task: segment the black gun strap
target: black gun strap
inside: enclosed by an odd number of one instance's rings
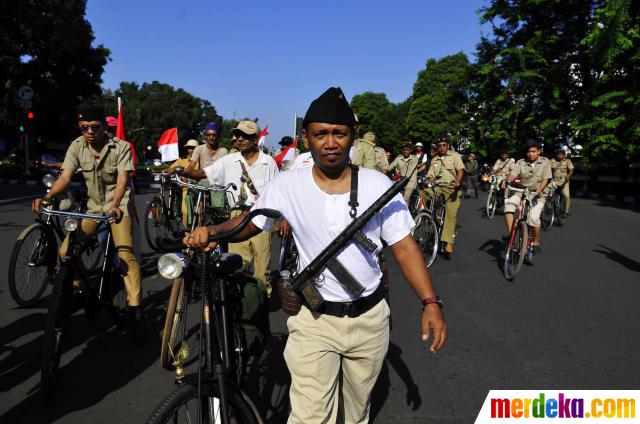
[[[365,291],[365,287],[360,284],[356,279],[339,261],[335,256],[326,262],[326,268],[335,276],[339,283],[348,293],[357,298]]]
[[[350,198],[348,204],[351,208],[349,213],[352,219],[357,218],[357,208],[360,204],[357,200],[358,194],[358,174],[359,166],[351,164],[351,175]],[[354,236],[355,241],[359,244],[366,250],[372,254],[377,249],[377,245],[368,238],[362,231],[358,231]]]

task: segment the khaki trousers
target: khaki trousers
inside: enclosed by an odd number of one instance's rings
[[[389,318],[390,310],[386,301],[382,300],[370,310],[356,318],[344,317],[340,318],[322,314],[313,314],[304,306],[296,316],[289,317],[287,323],[289,335],[284,354],[292,379],[290,390],[291,413],[287,424],[335,423],[337,418],[339,393],[339,372],[342,368],[342,399],[344,403],[344,423],[349,424],[368,422],[370,409],[370,396],[383,364],[389,344]]]
[[[403,196],[406,204],[409,205],[411,197],[413,193],[416,188],[416,186],[410,185],[410,184],[406,186],[404,190]]]
[[[271,232],[263,230],[260,234],[246,241],[238,243],[228,243],[228,249],[229,253],[235,253],[241,255],[243,260],[243,270],[246,272],[250,267],[251,262],[253,261],[253,276],[261,282],[265,287],[270,296],[272,288],[269,282],[269,272],[271,248]],[[232,211],[231,218],[239,216],[243,212],[237,211]]]
[[[447,187],[438,187],[437,192],[443,194],[445,199],[445,220],[440,240],[447,243],[453,243],[453,238],[455,231],[457,220],[457,215],[461,202],[461,194],[460,190]],[[421,190],[420,194],[426,205],[434,192],[433,190]]]
[[[571,200],[570,195],[570,191],[569,182],[567,181],[564,185],[561,192],[563,197],[565,201],[565,212],[568,213],[570,212],[570,204]]]
[[[123,277],[129,306],[139,306],[141,301],[141,275],[140,268],[133,251],[132,216],[126,216],[118,223],[112,222],[110,225],[113,241],[118,255],[121,260],[121,270],[125,276]],[[80,229],[76,231],[78,241],[97,233],[99,225],[97,222],[90,220],[82,220]],[[63,242],[60,249],[60,258],[67,256],[68,242],[68,235]]]

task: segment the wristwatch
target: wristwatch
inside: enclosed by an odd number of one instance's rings
[[[439,305],[442,310],[443,306],[443,303],[439,296],[434,296],[423,299],[421,302],[421,307],[423,311],[428,304],[434,304],[434,303]]]

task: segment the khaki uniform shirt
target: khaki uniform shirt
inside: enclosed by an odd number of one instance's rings
[[[106,213],[113,207],[118,171],[133,171],[132,154],[128,143],[117,142],[111,139],[106,142],[101,152],[100,158],[96,160],[84,136],[80,136],[72,142],[67,151],[62,169],[74,171],[81,168],[88,191],[88,213],[97,214]],[[133,198],[130,187],[128,184],[119,206],[125,216],[129,216],[133,209]]]
[[[364,139],[357,139],[356,142],[356,150],[354,154],[353,161],[354,164],[361,167],[371,169],[376,169],[375,150],[375,144],[372,143]]]
[[[384,149],[380,147],[375,147],[374,150],[374,156],[376,164],[376,170],[380,171],[381,172],[388,171],[389,169],[389,163]]]
[[[418,165],[419,159],[416,155],[411,155],[407,158],[399,154],[392,162],[389,166],[389,169],[397,169],[399,174],[403,177],[406,176],[410,176],[408,187],[417,187],[417,171],[413,172]]]
[[[521,159],[516,162],[510,174],[512,177],[521,177],[521,186],[535,191],[543,180],[547,180],[552,178],[551,168],[549,159],[540,155],[536,162],[530,163],[525,159]],[[543,194],[546,194],[546,189]]]
[[[191,158],[191,162],[195,162],[198,163],[200,169],[203,169],[212,164],[222,157],[228,154],[227,148],[220,147],[212,154],[206,143],[196,147],[193,152]]]
[[[174,169],[177,167],[182,167],[186,168],[190,163],[191,159],[187,157],[185,158],[181,158],[175,161],[171,164],[169,168]],[[194,169],[199,169],[199,163],[195,163]]]
[[[449,151],[443,156],[438,155],[433,158],[426,177],[432,177],[439,182],[449,183],[456,181],[458,170],[465,170],[465,167],[461,157],[457,152]]]
[[[567,176],[569,171],[575,169],[570,159],[565,158],[564,160],[558,162],[555,158],[550,160],[550,164],[554,180],[557,183],[562,184]]]
[[[505,177],[509,175],[515,164],[514,158],[507,158],[505,162],[500,159],[498,159],[495,163],[493,167],[493,172],[498,172],[498,176]]]

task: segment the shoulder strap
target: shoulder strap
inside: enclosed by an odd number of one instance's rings
[[[258,192],[253,183],[242,161],[239,161],[240,165],[242,169],[242,173],[245,180],[244,182],[246,183],[251,193],[255,196],[259,196]]]
[[[352,164],[350,164],[351,170],[351,177],[350,198],[348,204],[351,208],[349,213],[352,219],[355,219],[357,214],[357,208],[359,204],[357,200],[358,190],[358,174],[359,166]]]

